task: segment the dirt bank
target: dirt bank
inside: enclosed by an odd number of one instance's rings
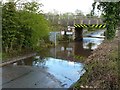
[[[101,88],[107,90],[105,89],[109,90],[109,89],[113,90],[119,86],[118,79],[118,77],[119,73],[118,75],[119,70],[118,65],[119,67],[118,48],[118,43],[120,39],[120,32],[118,32],[118,36],[113,40],[110,41],[106,40],[94,51],[93,50],[92,55],[89,56],[85,61],[86,67],[85,65],[86,72],[77,83],[76,83],[74,88],[78,89],[83,88]]]

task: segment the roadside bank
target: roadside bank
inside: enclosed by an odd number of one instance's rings
[[[24,60],[25,59],[36,55],[35,51],[34,53],[31,53],[20,56],[12,57],[13,58],[8,58],[5,62],[1,62],[0,65],[0,67],[10,64],[16,62],[20,60]]]
[[[118,77],[119,73],[118,74],[119,70],[119,67],[118,69],[119,64],[118,61],[119,63],[118,52],[118,43],[120,39],[119,34],[118,37],[117,37],[110,41],[109,40],[105,40],[96,50],[91,53],[93,54],[89,56],[85,62],[85,66],[86,72],[74,86],[75,89],[86,88],[101,88],[106,90],[107,88],[107,90],[111,89],[111,90],[115,89],[119,87]],[[119,33],[120,35],[120,32]]]

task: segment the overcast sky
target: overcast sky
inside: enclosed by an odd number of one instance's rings
[[[47,13],[48,12],[53,12],[53,10],[57,10],[59,13],[70,12],[74,13],[76,9],[77,11],[77,9],[80,10],[85,14],[91,13],[90,12],[92,8],[92,2],[93,4],[94,0],[21,0],[19,1],[27,2],[32,1],[36,1],[43,4],[44,6],[42,8],[43,12]],[[96,9],[95,12],[98,16],[100,13],[96,12],[98,11]],[[5,1],[10,1],[8,0],[2,0]]]
[[[80,10],[85,14],[90,13],[90,12],[92,8],[92,3],[95,1],[93,0],[36,0],[40,2],[44,5],[42,8],[43,11],[45,12],[49,12],[50,10],[50,12],[54,10],[55,8],[58,12],[59,10],[59,13],[68,12],[73,12],[74,13],[76,9]]]

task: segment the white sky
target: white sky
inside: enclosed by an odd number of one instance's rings
[[[53,10],[57,10],[59,13],[70,12],[74,13],[76,9],[80,10],[85,14],[91,13],[90,12],[92,8],[92,2],[93,4],[94,0],[21,0],[19,1],[27,2],[32,1],[36,1],[41,3],[45,6],[42,7],[43,12],[47,13],[48,12],[53,12]],[[95,12],[98,16],[99,15],[101,14],[96,11],[98,10],[95,10]],[[9,1],[7,0],[2,0],[5,1]]]
[[[45,12],[49,12],[50,10],[50,12],[54,10],[54,9],[58,11],[60,12],[58,13],[69,12],[73,12],[74,13],[76,9],[80,10],[85,14],[90,13],[90,12],[92,8],[92,3],[95,1],[93,0],[36,0],[40,2],[44,5],[42,8],[43,11]]]

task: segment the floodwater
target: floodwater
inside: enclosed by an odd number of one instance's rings
[[[60,81],[62,86],[67,88],[69,87],[81,77],[79,76],[82,76],[85,71],[83,68],[84,66],[83,64],[74,62],[61,59],[58,59],[49,57],[44,59],[43,58],[44,62],[41,63],[41,60],[38,60],[33,62],[33,66],[40,67],[44,68],[42,69],[47,69],[48,72],[54,76]]]
[[[96,49],[102,42],[104,40],[103,38],[89,37],[84,37],[83,40],[83,42],[69,42],[59,43],[57,46],[43,49],[37,56],[29,58],[25,60],[22,60],[18,62],[16,62],[16,65],[29,66],[33,67],[42,68],[46,70],[46,72],[50,73],[52,75],[60,82],[62,87],[68,88],[73,84],[85,73],[84,64],[82,63],[86,57],[87,58],[90,55],[92,50]],[[92,34],[93,36],[93,33]],[[96,36],[96,33],[95,34]]]

